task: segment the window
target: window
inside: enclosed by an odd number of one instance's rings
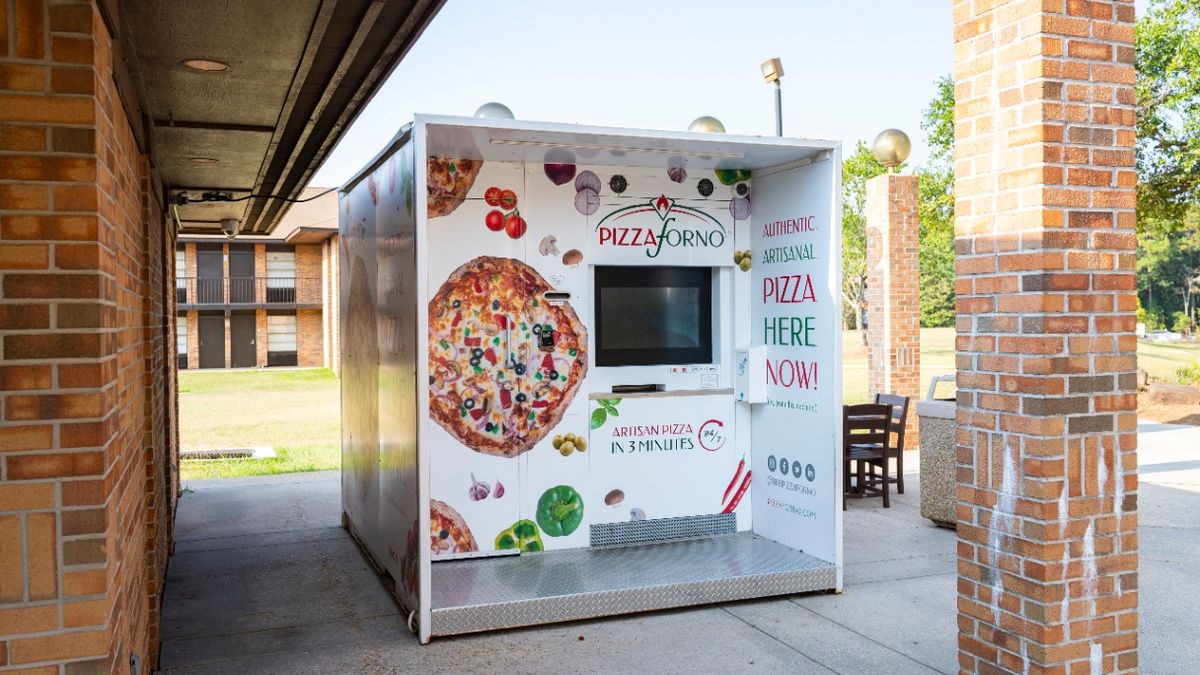
[[[278,303],[295,303],[295,278],[296,264],[294,251],[268,251],[266,255],[267,301]]]
[[[177,368],[182,369],[187,369],[187,321],[185,316],[177,316],[177,327],[176,331],[177,341]]]
[[[295,315],[273,315],[267,315],[268,366],[297,365],[297,354],[296,319]]]
[[[187,285],[186,270],[186,258],[184,250],[177,249],[175,257],[175,277],[177,293],[177,303],[187,303],[186,290]]]

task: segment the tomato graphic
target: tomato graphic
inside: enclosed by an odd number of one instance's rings
[[[506,210],[510,210],[516,207],[518,199],[516,194],[511,190],[506,189],[501,192],[499,196],[499,205]]]
[[[499,187],[489,187],[486,191],[484,197],[486,203],[490,206],[500,206],[502,191]]]
[[[489,230],[497,232],[505,228],[505,219],[501,211],[493,209],[486,214],[485,220],[485,224]]]
[[[510,238],[518,239],[526,233],[526,221],[520,216],[515,214],[508,217],[504,224],[506,232]]]

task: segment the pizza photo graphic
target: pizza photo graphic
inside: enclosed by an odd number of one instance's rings
[[[482,160],[429,157],[427,161],[427,188],[428,192],[427,215],[430,218],[448,215],[457,209],[466,199],[474,183],[483,164]]]
[[[446,503],[435,499],[430,499],[430,531],[431,553],[435,555],[457,553],[478,552],[478,544],[466,523],[458,511]]]
[[[576,394],[587,371],[587,333],[574,310],[567,302],[548,302],[543,295],[553,287],[531,266],[512,258],[481,256],[462,265],[449,276],[429,303],[429,359],[430,415],[451,435],[476,452],[490,456],[514,457],[529,450],[558,424]]]

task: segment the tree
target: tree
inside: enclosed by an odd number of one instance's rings
[[[920,325],[927,327],[953,326],[955,316],[954,223],[954,179],[953,156],[954,126],[954,82],[952,76],[946,75],[936,81],[936,94],[924,111],[921,129],[926,132],[930,153],[929,162],[917,170],[920,181],[919,217],[920,221]]]
[[[842,217],[842,241],[843,273],[842,290],[844,303],[843,316],[847,328],[853,327],[858,330],[864,345],[867,337],[862,331],[867,275],[866,217],[866,185],[868,180],[886,172],[887,168],[878,162],[865,142],[860,140],[851,154],[843,160],[842,179],[843,202]]]
[[[1171,325],[1177,329],[1194,326],[1200,273],[1200,0],[1155,0],[1136,26],[1135,60],[1138,77],[1136,85],[1137,123],[1136,163],[1139,182],[1137,208],[1138,247],[1137,278],[1138,295],[1149,326]]]
[[[1139,297],[1146,311],[1146,322],[1152,327],[1169,325],[1175,330],[1188,330],[1195,322],[1197,298],[1200,293],[1200,206],[1194,206],[1187,211],[1179,227],[1145,227],[1138,235],[1138,250],[1137,273]]]
[[[1137,121],[1138,216],[1140,229],[1151,227],[1179,227],[1187,211],[1200,201],[1200,0],[1154,0],[1146,14],[1136,24],[1135,64],[1138,76],[1136,85]]]

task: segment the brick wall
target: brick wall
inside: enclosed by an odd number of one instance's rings
[[[322,285],[321,281],[322,269],[322,260],[321,245],[317,244],[295,246],[295,254],[297,294],[296,303],[301,304],[322,304]]]
[[[323,242],[322,253],[322,301],[324,365],[336,373],[340,372],[340,333],[338,325],[339,315],[340,280],[339,261],[339,239],[336,234]]]
[[[967,672],[1133,672],[1137,670],[1136,340],[1135,336],[1134,6],[1132,2],[1052,2],[960,0],[955,2],[958,435],[959,668]]]
[[[0,671],[30,669],[52,672],[107,672],[127,669],[132,654],[149,670],[156,658],[158,601],[177,489],[171,465],[176,449],[172,284],[173,240],[163,224],[149,164],[140,153],[113,81],[110,36],[90,2],[0,1],[0,26],[6,26],[0,48],[0,494]]]
[[[322,311],[315,310],[297,310],[296,317],[297,365],[301,367],[321,367],[325,365],[324,360],[322,324]]]
[[[919,228],[919,180],[917,176],[883,174],[867,182],[867,215],[868,275],[867,286],[868,378],[869,394],[885,393],[910,397],[910,403],[905,432],[905,449],[916,448],[919,439],[915,403],[921,396],[920,369]]]
[[[199,316],[197,310],[189,310],[185,312],[187,346],[187,368],[192,369],[199,368]]]

